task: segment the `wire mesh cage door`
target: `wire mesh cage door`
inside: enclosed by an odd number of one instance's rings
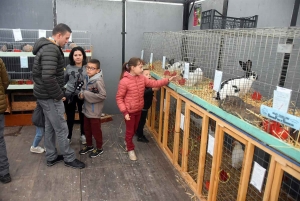
[[[158,97],[157,93],[160,93],[160,91],[154,91],[152,103],[151,108],[147,111],[149,112],[148,115],[148,125],[151,131],[153,131],[155,127],[156,107],[157,104],[160,104],[156,102],[160,100],[156,98]],[[157,141],[158,136],[158,132],[153,132],[155,138]]]
[[[157,141],[158,143],[162,148],[163,144],[163,139],[164,133],[163,131],[165,118],[164,120],[165,113],[166,101],[166,87],[161,87],[160,91],[161,92],[156,94],[160,94],[160,99],[158,99],[160,103],[160,104],[156,106],[155,119],[155,131],[157,128],[158,134],[158,139]]]
[[[176,139],[175,137],[175,152],[174,150],[175,158],[175,166],[177,166],[179,170],[182,170],[183,164],[183,157],[184,133],[185,117],[187,113],[186,104],[186,100],[184,100],[179,97],[179,102],[178,107],[179,105],[178,111],[181,111],[177,113],[177,118],[175,119],[179,119],[179,125],[178,122],[175,129],[177,137]]]
[[[174,154],[174,150],[175,130],[176,119],[177,107],[177,94],[171,90],[167,88],[166,93],[165,106],[164,111],[165,109],[164,120],[164,125],[163,134],[164,132],[163,139],[163,147],[171,161],[173,161]]]
[[[210,117],[206,116],[204,118],[202,129],[203,127],[203,137],[201,137],[201,147],[200,158],[201,160],[199,169],[204,171],[200,173],[200,177],[198,178],[202,179],[202,183],[199,184],[199,188],[198,191],[201,196],[202,197],[206,199],[208,198],[209,193],[212,188],[213,190],[213,182],[210,181],[210,177],[213,170],[212,166],[213,160],[214,152],[213,152],[215,144],[214,143],[216,135],[216,121]],[[204,134],[207,133],[207,135]]]
[[[242,167],[244,160],[244,152],[246,141],[230,130],[222,126],[221,132],[218,132],[218,139],[219,143],[215,142],[215,144],[219,144],[215,147],[214,152],[213,164],[216,168],[215,173],[215,177],[211,176],[211,181],[214,181],[214,190],[212,195],[212,199],[221,200],[237,200],[242,172]]]
[[[199,174],[203,169],[199,169],[200,159],[200,155],[201,145],[204,145],[201,141],[203,137],[206,138],[207,134],[207,129],[205,128],[208,121],[203,118],[204,114],[200,111],[198,107],[194,107],[190,104],[186,104],[187,111],[185,119],[188,119],[184,126],[185,126],[184,131],[184,140],[185,144],[183,154],[184,161],[183,170],[187,172],[187,179],[194,189],[196,190],[198,185],[200,181]]]
[[[296,201],[300,200],[300,173],[299,169],[297,170],[294,169],[288,166],[280,164],[279,162],[276,162],[276,165],[274,175],[272,188],[272,192],[270,195],[270,200],[289,201]]]

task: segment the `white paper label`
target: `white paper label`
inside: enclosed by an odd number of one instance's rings
[[[184,68],[184,73],[183,78],[188,79],[189,73],[189,63],[185,63]]]
[[[13,33],[15,41],[22,41],[23,40],[22,37],[21,30],[19,29],[13,29]]]
[[[153,58],[153,53],[151,53],[150,56],[150,64],[152,64]]]
[[[165,69],[165,66],[166,56],[163,56],[162,67],[162,69]]]
[[[291,96],[291,92],[293,92],[289,89],[284,88],[280,87],[277,87],[277,90],[274,90],[273,103],[273,108],[283,112],[285,112],[287,113],[289,107]]]
[[[26,56],[20,56],[20,62],[21,68],[28,68],[28,57]]]
[[[262,185],[263,183],[266,170],[267,169],[265,169],[257,163],[254,160],[254,164],[252,173],[250,183],[251,184],[261,192]]]
[[[185,116],[181,113],[180,123],[180,127],[183,131],[184,129],[184,120]]]
[[[212,156],[213,156],[214,148],[214,142],[215,138],[213,136],[209,135],[208,136],[207,153],[208,153]]]
[[[39,36],[38,37],[40,38],[45,37],[46,39],[46,30],[39,30]]]
[[[141,53],[141,58],[143,61],[144,51],[145,50],[142,50]]]
[[[277,52],[282,53],[291,53],[292,52],[293,44],[278,44]]]
[[[72,40],[72,33],[71,33],[68,41],[70,42],[74,42]]]
[[[222,78],[222,73],[224,72],[216,70],[215,71],[214,81],[213,90],[214,90],[218,92],[220,89]]]

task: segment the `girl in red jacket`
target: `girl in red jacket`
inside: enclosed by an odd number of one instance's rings
[[[122,71],[116,97],[117,104],[121,112],[124,114],[125,118],[126,129],[125,138],[125,143],[128,153],[130,160],[137,160],[134,150],[134,145],[132,141],[134,134],[137,129],[144,104],[144,93],[145,87],[150,87],[155,88],[160,87],[166,85],[176,77],[165,78],[160,80],[151,80],[142,75],[143,69],[143,59],[132,57],[129,61],[124,63],[122,67]]]

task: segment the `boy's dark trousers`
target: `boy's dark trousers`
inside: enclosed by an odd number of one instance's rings
[[[102,149],[102,142],[103,144],[102,138],[101,121],[101,119],[99,118],[87,118],[85,115],[84,117],[84,129],[86,138],[87,146],[93,146],[92,140],[92,136],[93,136],[96,142],[96,145],[98,149]]]
[[[143,129],[145,125],[148,112],[148,110],[147,109],[143,109],[141,113],[141,115],[137,131],[136,130],[136,134],[139,138],[144,136]]]
[[[64,103],[65,103],[65,109],[67,117],[67,123],[69,132],[68,137],[68,139],[70,139],[72,138],[72,134],[74,123],[75,117],[76,103],[77,105],[79,115],[80,125],[80,131],[82,136],[85,132],[84,131],[84,116],[82,112],[82,106],[84,101],[78,98],[78,96],[74,96],[72,102],[68,104],[66,100]]]

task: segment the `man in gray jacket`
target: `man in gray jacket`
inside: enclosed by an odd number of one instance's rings
[[[71,149],[67,139],[68,129],[64,115],[65,111],[63,101],[65,100],[63,88],[64,86],[64,55],[61,49],[67,43],[72,31],[66,24],[59,24],[52,30],[52,36],[48,39],[42,37],[36,42],[33,49],[33,53],[35,56],[32,70],[34,83],[33,93],[43,110],[45,117],[45,142],[47,166],[51,166],[64,160],[65,165],[71,167],[80,169],[85,167],[84,163],[75,158],[75,154],[73,149]],[[56,145],[56,138],[58,142],[59,149],[62,155],[57,154]]]

